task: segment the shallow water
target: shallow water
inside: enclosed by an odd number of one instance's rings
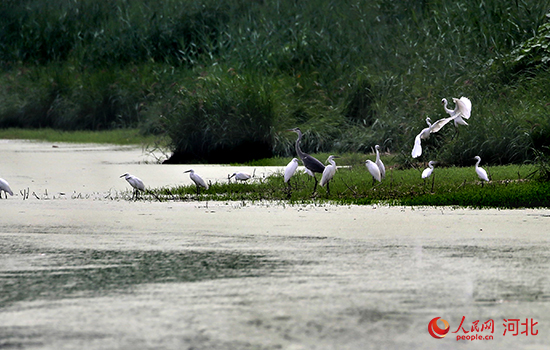
[[[481,210],[371,206],[285,205],[272,203],[138,202],[50,195],[48,200],[22,199],[20,195],[0,201],[0,348],[63,349],[422,349],[490,348],[545,349],[549,343],[550,317],[547,312],[550,294],[548,229],[550,222],[550,210]],[[18,186],[30,186],[34,191],[46,185],[49,192],[125,190],[125,184],[118,176],[126,170],[149,180],[151,187],[163,183],[185,183],[181,173],[188,167],[143,164],[141,149],[109,146],[58,146],[11,142],[9,147],[0,142],[1,176]],[[456,341],[457,331],[464,315],[464,329],[470,330],[474,321],[494,320],[493,340]],[[505,319],[535,320],[534,334],[503,335]],[[432,339],[427,330],[430,319],[441,317],[450,323],[450,333],[443,339]],[[229,170],[211,176],[221,181]],[[89,180],[87,187],[79,187],[79,180]],[[492,334],[472,331],[467,334]]]

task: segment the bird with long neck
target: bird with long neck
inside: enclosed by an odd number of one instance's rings
[[[295,144],[296,152],[298,156],[306,168],[306,169],[310,170],[313,174],[318,173],[322,174],[325,168],[322,162],[313,157],[308,154],[303,152],[300,147],[300,142],[302,138],[303,134],[299,128],[286,130],[297,133],[298,137]],[[314,174],[313,178],[314,178],[315,182],[313,192],[315,192],[317,187],[318,182]]]

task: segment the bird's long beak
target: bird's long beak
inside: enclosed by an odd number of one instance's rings
[[[119,177],[121,178],[126,176],[126,174],[125,174],[124,174]]]
[[[191,171],[192,170],[186,170],[188,171],[184,171],[183,173],[187,173]]]

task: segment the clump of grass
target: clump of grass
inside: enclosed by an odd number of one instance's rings
[[[532,207],[550,207],[550,184],[528,179],[528,175],[536,168],[532,165],[518,166],[513,165],[485,167],[490,174],[491,182],[483,184],[478,179],[473,167],[452,167],[446,168],[436,167],[434,173],[435,179],[431,178],[425,181],[421,179],[420,174],[423,169],[402,169],[388,168],[385,179],[380,183],[373,184],[372,178],[364,167],[356,164],[352,164],[347,167],[339,169],[330,185],[331,190],[329,195],[325,188],[319,187],[316,193],[312,193],[313,179],[307,174],[299,172],[291,180],[291,185],[285,184],[281,173],[260,179],[256,179],[248,183],[213,183],[208,190],[196,195],[195,186],[182,186],[174,188],[162,188],[153,190],[158,198],[164,198],[172,200],[211,200],[234,201],[260,201],[264,200],[285,201],[293,203],[328,202],[343,204],[360,204],[384,203],[396,205],[463,206],[476,208],[489,207],[509,208]],[[432,192],[432,180],[434,184]]]

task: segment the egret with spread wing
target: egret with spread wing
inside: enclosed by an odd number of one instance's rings
[[[432,124],[429,116],[426,120],[428,127],[423,129],[420,133],[416,136],[413,149],[411,154],[413,158],[419,157],[422,153],[421,140],[429,138],[431,133],[437,132],[450,121],[453,119],[452,117],[444,118],[438,120]]]
[[[456,128],[458,125],[462,125],[466,126],[469,124],[463,119],[469,119],[471,114],[472,107],[472,103],[468,98],[463,96],[459,99],[457,98],[453,98],[453,102],[455,103],[455,108],[452,110],[447,107],[448,103],[447,99],[443,98],[441,101],[443,105],[445,112],[449,114],[452,119],[453,117],[454,124]]]

